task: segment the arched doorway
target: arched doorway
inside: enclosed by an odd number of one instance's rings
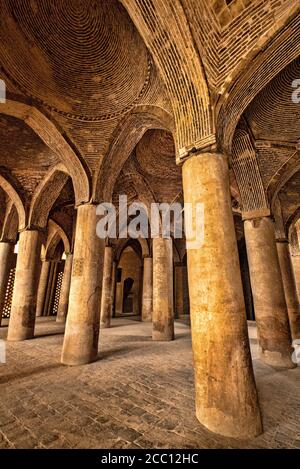
[[[142,279],[142,260],[134,248],[128,245],[123,251],[120,258],[117,268],[115,312],[115,316],[137,316],[141,314],[141,301]]]

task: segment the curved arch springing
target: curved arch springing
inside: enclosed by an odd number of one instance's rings
[[[61,163],[52,168],[38,186],[33,196],[30,207],[29,218],[29,226],[32,228],[39,228],[43,229],[46,228],[48,219],[49,213],[53,205],[59,196],[69,177],[66,169]]]
[[[4,191],[7,195],[9,199],[14,205],[16,209],[18,216],[18,221],[19,219],[18,226],[19,230],[21,230],[25,229],[26,225],[26,214],[23,202],[21,198],[17,192],[11,184],[0,174],[0,186]]]
[[[217,122],[218,144],[221,150],[230,154],[235,130],[240,118],[247,107],[264,87],[280,72],[289,64],[300,55],[300,16],[298,7],[292,18],[283,27],[276,37],[269,38],[268,45],[259,52],[255,57],[251,57],[251,67],[244,65],[241,73],[237,79],[223,95],[217,106]]]
[[[48,234],[44,252],[44,257],[48,260],[52,258],[59,243],[61,241],[63,242],[65,254],[69,254],[71,251],[70,242],[64,230],[57,223],[50,219],[48,223]]]
[[[47,117],[34,107],[16,101],[6,100],[6,103],[1,104],[0,112],[7,115],[15,117],[24,121],[41,139],[44,143],[56,153],[59,157],[66,170],[72,179],[75,195],[76,205],[88,202],[90,198],[90,188],[87,174],[83,166],[78,157],[57,128]]]
[[[126,239],[119,239],[115,251],[115,259],[118,263],[120,259],[123,251],[129,246],[133,247],[134,244],[138,242],[140,245],[141,249],[142,257],[148,257],[151,255],[149,245],[146,239],[144,238],[140,238],[134,239],[128,238]]]
[[[111,202],[113,189],[116,181],[124,164],[132,152],[147,130],[156,128],[171,131],[174,129],[172,116],[161,108],[154,106],[139,106],[134,109],[116,129],[113,136],[112,142],[96,174],[93,193],[93,202]]]

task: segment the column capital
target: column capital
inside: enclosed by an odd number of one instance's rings
[[[18,233],[21,233],[27,231],[36,231],[40,233],[45,234],[47,233],[47,227],[31,226],[27,226],[23,228],[18,230]]]
[[[185,151],[183,151],[176,156],[176,162],[178,165],[182,164],[189,159],[195,156],[200,156],[204,154],[206,154],[219,155],[227,158],[227,155],[217,150],[216,142],[215,138],[210,141],[208,140],[204,142],[202,146],[197,145],[193,146]]]
[[[289,244],[289,242],[286,238],[282,238],[278,237],[280,238],[276,238],[276,243],[284,243]]]
[[[256,210],[248,211],[242,211],[242,219],[243,221],[248,220],[257,219],[259,218],[270,217],[271,215],[270,209],[268,207],[264,207]]]
[[[216,138],[216,134],[211,134],[206,136],[200,140],[186,147],[180,148],[179,149],[176,155],[176,163],[179,164],[183,163],[187,159],[197,154],[206,153],[216,153],[217,151]]]

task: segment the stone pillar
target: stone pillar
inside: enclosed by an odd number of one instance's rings
[[[299,303],[300,301],[300,255],[295,255],[295,254],[291,256],[291,257],[293,268],[294,275],[297,291],[298,297]]]
[[[175,267],[175,317],[178,318],[183,315],[184,315],[184,289],[183,266],[180,264],[176,264]]]
[[[68,312],[62,354],[62,363],[69,365],[78,365],[88,363],[93,361],[97,358],[100,316],[100,304],[103,266],[104,240],[99,239],[96,234],[96,227],[97,219],[95,206],[86,204],[78,207],[71,281]]]
[[[62,282],[58,307],[56,319],[56,322],[64,323],[66,320],[68,310],[69,300],[70,289],[72,269],[73,256],[71,253],[67,253],[65,262]]]
[[[164,341],[174,340],[174,322],[173,299],[173,252],[172,239],[159,237],[153,239],[153,308],[152,317],[153,329],[152,336],[153,340]]]
[[[285,296],[292,339],[300,339],[300,308],[296,285],[294,275],[290,254],[288,241],[286,240],[276,242],[279,261],[283,284]]]
[[[116,274],[117,264],[114,260],[112,266],[112,273],[111,292],[111,309],[110,313],[111,319],[114,315],[115,298],[116,284]]]
[[[12,263],[12,258],[14,251],[14,244],[7,242],[0,242],[0,325],[1,325],[3,309],[4,307],[7,287],[10,271]]]
[[[274,225],[270,217],[262,217],[257,219],[245,220],[244,225],[245,236],[251,283],[257,328],[261,357],[267,364],[274,366],[292,368],[295,366],[291,358],[293,350],[291,346],[291,336],[287,310],[282,279],[276,246]]]
[[[102,291],[101,303],[100,326],[102,328],[110,328],[111,308],[111,299],[112,277],[113,251],[112,246],[105,247],[104,260],[103,272]]]
[[[143,276],[142,299],[142,321],[152,321],[152,306],[153,288],[152,281],[153,283],[152,261],[152,257],[144,257],[143,266]]]
[[[115,315],[118,316],[122,315],[123,313],[123,281],[119,282],[118,282],[116,286],[116,292],[115,311]]]
[[[203,153],[190,157],[183,165],[183,179],[184,203],[190,203],[193,210],[192,223],[188,230],[196,231],[196,204],[204,204],[204,242],[197,242],[198,237],[188,234],[187,254],[192,340],[194,359],[196,398],[196,415],[200,422],[212,431],[229,437],[240,438],[251,438],[261,433],[262,428],[251,358],[237,246],[230,198],[228,165],[225,157],[218,154]],[[202,225],[199,218],[197,227]]]
[[[19,341],[33,338],[37,305],[37,298],[38,282],[40,271],[41,239],[41,233],[36,230],[27,230],[20,233],[14,286],[7,340],[12,341]]]
[[[37,301],[36,316],[38,317],[43,316],[44,311],[45,299],[47,288],[49,276],[50,262],[46,260],[43,260],[42,263],[39,282],[38,286]]]

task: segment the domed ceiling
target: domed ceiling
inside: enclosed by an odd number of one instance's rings
[[[124,9],[117,0],[57,0],[53,1],[37,0],[1,0],[0,62],[5,65],[5,72],[14,84],[25,94],[40,102],[52,110],[81,120],[94,121],[105,119],[124,112],[143,96],[151,72],[146,48]]]
[[[126,162],[114,188],[114,195],[113,199],[116,204],[118,194],[127,194],[129,203],[136,199],[142,201],[146,198],[151,202],[149,198],[149,193],[151,193],[151,198],[160,203],[164,202],[169,203],[174,201],[182,191],[182,182],[181,167],[176,165],[174,141],[171,133],[158,129],[154,129],[146,132],[136,147],[130,158]],[[143,183],[136,188],[135,176],[137,172],[142,179]]]

